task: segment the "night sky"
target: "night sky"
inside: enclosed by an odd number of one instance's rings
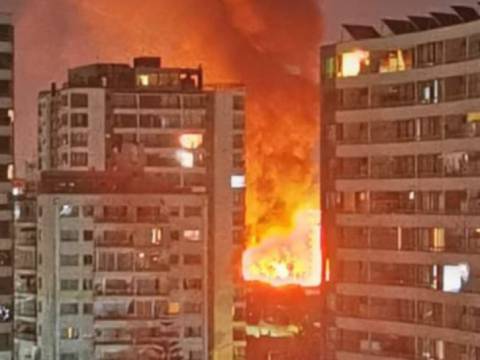
[[[73,29],[81,29],[83,25],[71,12],[71,5],[77,3],[88,4],[97,0],[0,0],[0,12],[13,12],[17,23],[16,40],[17,61],[16,76],[16,159],[21,168],[26,159],[32,159],[36,146],[36,98],[38,91],[47,88],[52,80],[60,81],[65,76],[67,68],[84,63],[100,61],[114,61],[120,59],[98,59],[97,53],[88,46],[88,30],[85,31],[85,41],[77,38],[77,44],[69,41],[68,33]],[[447,11],[449,5],[467,5],[474,6],[478,2],[471,0],[324,0],[320,2],[324,12],[325,32],[323,42],[334,42],[341,38],[341,23],[369,24],[380,25],[380,19],[385,17],[402,18],[410,14],[426,14],[431,11]],[[29,41],[29,35],[33,33],[43,41]],[[19,58],[30,59],[27,61],[18,61]],[[37,13],[32,17],[31,8]]]

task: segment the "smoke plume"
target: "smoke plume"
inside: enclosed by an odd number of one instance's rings
[[[289,222],[294,211],[307,203],[317,204],[314,184],[315,170],[313,150],[317,133],[316,116],[317,112],[316,59],[321,30],[318,0],[140,0],[30,0],[22,18],[24,28],[41,25],[41,31],[29,31],[30,37],[25,43],[38,45],[30,49],[22,47],[23,57],[27,52],[29,66],[31,70],[23,76],[51,77],[67,65],[99,61],[129,62],[132,57],[142,55],[161,55],[168,65],[195,66],[203,64],[208,82],[241,82],[247,86],[247,166],[248,170],[247,221],[255,233],[261,235],[271,226]]]

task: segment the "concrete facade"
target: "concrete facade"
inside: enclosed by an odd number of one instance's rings
[[[95,64],[70,70],[67,83],[61,88],[53,87],[39,95],[39,146],[38,167],[42,175],[41,188],[38,197],[38,207],[42,214],[38,221],[38,249],[43,261],[37,272],[42,278],[38,294],[42,310],[38,315],[35,337],[43,359],[117,359],[158,358],[166,346],[172,348],[171,359],[242,359],[244,341],[234,341],[234,333],[243,323],[234,322],[232,312],[243,304],[236,262],[243,245],[245,177],[244,156],[244,90],[238,86],[204,86],[202,69],[164,68],[159,58],[137,58],[133,67],[122,64]],[[167,248],[159,244],[159,258],[168,262],[147,273],[133,264],[129,269],[129,256],[147,258],[150,250],[140,251],[135,241],[136,231],[143,240],[158,236],[166,240]],[[146,177],[148,184],[140,184],[124,192],[110,190],[98,193],[94,184],[101,188],[111,182],[121,188],[137,177]],[[158,276],[158,294],[138,294],[145,277]],[[140,225],[138,215],[150,211],[166,215],[165,220],[154,218]],[[59,215],[63,206],[78,208],[79,214],[72,219]],[[120,244],[125,235],[113,235],[108,232],[133,233],[133,244]],[[120,219],[104,219],[105,208],[121,212]],[[62,291],[61,284],[75,288],[75,276],[79,275],[78,290]],[[115,294],[113,286],[126,283],[123,293]],[[85,230],[94,240],[82,239]],[[68,189],[69,183],[76,184],[82,188]],[[62,230],[67,239],[72,236],[72,241],[62,241]],[[64,262],[78,264],[62,267],[62,255]],[[155,190],[147,192],[149,184],[155,184]],[[81,215],[85,206],[90,215]],[[119,270],[120,258],[124,268]]]
[[[10,15],[0,14],[0,313],[4,314],[0,316],[0,359],[5,360],[11,359],[11,352],[13,341],[12,333],[13,297],[13,249],[11,187],[10,182],[13,175],[13,132],[12,128],[13,116],[13,79],[14,63],[13,59],[14,43],[14,31]]]
[[[355,40],[322,47],[321,53],[322,95],[322,217],[332,280],[327,286],[327,359],[446,359],[472,360],[480,358],[480,214],[479,207],[480,103],[479,82],[480,56],[478,49],[480,37],[479,20],[449,26],[441,26],[425,31],[412,30],[410,24],[404,34]]]

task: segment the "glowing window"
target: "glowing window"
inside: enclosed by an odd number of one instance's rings
[[[152,244],[160,244],[162,240],[162,230],[157,228],[153,229],[152,230],[152,235],[151,240]]]
[[[203,135],[201,134],[182,134],[179,139],[181,146],[185,149],[198,149],[203,143]]]
[[[201,239],[201,235],[200,230],[184,230],[183,235],[185,240],[190,241],[194,241],[194,242],[202,240]]]
[[[460,264],[456,265],[445,265],[443,268],[443,287],[442,289],[444,292],[459,293],[467,282],[468,282],[470,274],[470,268],[468,264]]]
[[[179,314],[180,312],[180,303],[176,302],[170,302],[168,305],[168,314],[171,315]]]
[[[358,51],[348,52],[341,55],[341,70],[340,77],[350,77],[357,76],[364,71],[365,68],[369,66],[370,62],[370,55],[368,51],[356,50]]]
[[[177,151],[177,159],[182,167],[187,168],[193,168],[194,166],[194,154],[188,151],[180,150],[181,151]]]
[[[231,178],[231,187],[234,189],[241,189],[246,187],[246,183],[245,176],[243,175],[232,175]]]
[[[148,75],[139,75],[138,78],[138,83],[139,85],[144,87],[148,87],[150,83]]]

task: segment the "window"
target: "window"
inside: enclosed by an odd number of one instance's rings
[[[13,41],[13,33],[14,35],[13,27],[12,25],[4,24],[0,24],[0,41],[5,42],[9,42]]]
[[[10,351],[12,346],[12,339],[9,333],[1,333],[0,336],[0,351]]]
[[[79,239],[79,234],[78,230],[63,230],[63,228],[60,232],[60,237],[62,242],[77,242]]]
[[[12,97],[12,82],[9,80],[0,80],[0,97]]]
[[[445,95],[445,101],[452,101],[462,99],[466,97],[466,84],[467,84],[465,76],[455,76],[449,77],[444,79]]]
[[[72,92],[70,100],[71,99],[70,103],[72,108],[87,108],[88,106],[88,95],[86,94],[77,93],[73,93]]]
[[[201,265],[202,261],[201,255],[191,254],[185,254],[183,258],[184,260],[184,264],[187,265]]]
[[[83,263],[85,266],[89,266],[93,264],[93,256],[91,255],[84,255],[83,258]]]
[[[77,279],[61,279],[60,284],[60,290],[65,291],[77,291],[79,286],[79,280]]]
[[[87,147],[88,145],[88,134],[86,133],[72,133],[71,136],[71,147]]]
[[[337,105],[339,109],[346,110],[359,109],[363,108],[367,108],[369,104],[368,102],[369,98],[369,89],[366,87],[362,88],[354,88],[342,89],[338,91],[337,101]]]
[[[79,355],[76,353],[61,353],[60,356],[60,360],[79,360]]]
[[[88,291],[92,290],[93,288],[93,281],[90,279],[83,279],[83,290]]]
[[[8,221],[0,221],[0,238],[4,238],[3,239],[12,237],[11,236],[11,223]]]
[[[194,109],[198,109],[205,108],[207,103],[207,99],[206,96],[202,95],[196,95],[192,96],[185,96],[183,99],[183,104],[184,108]]]
[[[13,61],[13,57],[11,53],[0,53],[0,69],[12,69]]]
[[[13,281],[12,277],[0,277],[0,295],[11,295],[13,291]]]
[[[184,328],[184,335],[186,338],[193,337],[201,337],[202,335],[202,328],[201,326],[197,326],[193,327],[194,326],[189,326]]]
[[[176,95],[161,95],[163,96],[155,95],[141,95],[140,98],[140,108],[154,109],[161,108],[180,108],[180,98]]]
[[[0,154],[10,154],[12,151],[12,141],[10,136],[0,136]]]
[[[83,314],[93,314],[93,304],[91,303],[84,303],[83,306]]]
[[[71,116],[71,127],[74,128],[81,128],[88,127],[88,114],[84,113],[72,113]]]
[[[197,217],[202,215],[202,208],[200,207],[189,206],[185,206],[184,209],[184,217]]]
[[[94,213],[94,206],[90,205],[86,205],[82,206],[82,213],[83,217],[93,217]]]
[[[443,42],[431,42],[433,43],[422,44],[417,47],[417,65],[420,67],[432,66],[443,62]]]
[[[116,114],[114,118],[115,127],[122,128],[136,128],[137,126],[137,115],[133,114]]]
[[[72,327],[65,327],[67,328],[62,328],[61,333],[61,339],[78,339],[79,337],[79,332],[78,328]]]
[[[86,153],[82,153],[72,152],[71,155],[71,166],[76,167],[74,166],[80,167],[84,167],[88,166],[88,154]]]
[[[202,313],[202,304],[200,303],[190,302],[186,302],[183,307],[184,309],[184,313],[189,314],[198,314]]]
[[[233,167],[236,168],[242,168],[246,165],[245,164],[244,158],[242,153],[234,153],[233,156]]]
[[[202,288],[202,279],[200,278],[194,278],[192,279],[184,279],[183,284],[184,291],[185,290],[201,290]]]
[[[240,95],[236,95],[238,96],[234,96],[233,101],[233,106],[234,110],[244,110],[245,108],[245,97]]]
[[[83,241],[91,241],[93,240],[94,232],[91,230],[84,230],[83,233]]]
[[[183,236],[185,240],[189,241],[196,242],[201,240],[201,234],[200,230],[194,229],[183,230]]]
[[[419,103],[424,104],[435,104],[441,101],[441,87],[440,80],[432,80],[428,81],[418,82],[418,99]]]
[[[180,313],[180,303],[176,302],[170,302],[168,305],[167,313],[170,315],[175,315]]]
[[[117,108],[135,108],[137,107],[136,96],[133,94],[114,94],[112,100],[113,106]]]
[[[234,114],[233,123],[233,128],[237,130],[241,130],[245,128],[245,116],[242,114]]]
[[[231,177],[231,181],[230,181],[232,190],[233,189],[241,189],[245,188],[246,184],[245,176],[243,175],[232,175]]]
[[[68,204],[65,204],[60,207],[60,214],[59,214],[61,218],[75,218],[79,216],[79,207],[77,206],[72,205]]]
[[[12,255],[10,250],[0,250],[0,266],[10,266],[12,263]]]
[[[411,82],[413,83],[408,83],[385,85],[374,86],[372,90],[372,107],[388,107],[409,105],[414,103],[415,99],[415,83]]]
[[[450,39],[445,42],[445,62],[448,63],[462,61],[466,59],[467,51],[467,38],[457,38],[455,39]]]
[[[243,149],[244,147],[244,136],[241,134],[237,134],[233,136],[233,148],[236,149]]]
[[[78,266],[79,264],[79,259],[78,255],[60,255],[60,265],[63,266]]]
[[[79,312],[79,308],[77,303],[62,303],[60,306],[60,314],[63,315],[77,315]]]

